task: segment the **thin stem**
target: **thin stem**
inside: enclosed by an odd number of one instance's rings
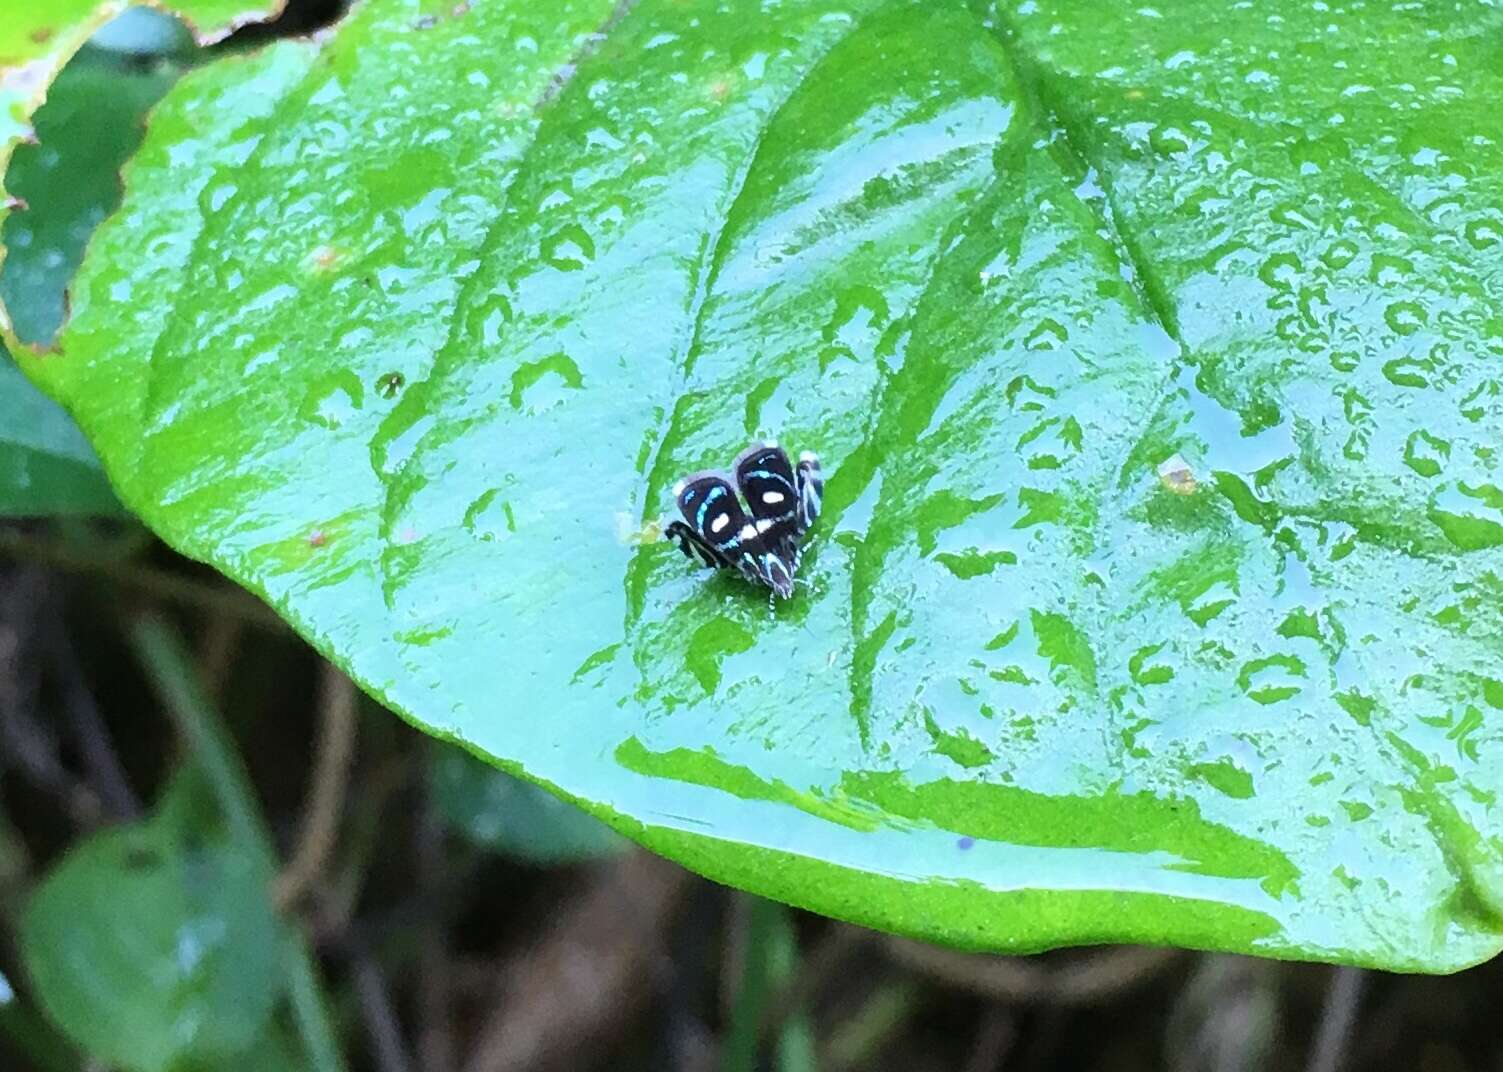
[[[1330,989],[1307,1067],[1308,1072],[1338,1072],[1343,1065],[1365,981],[1364,973],[1360,969],[1349,967],[1337,967],[1334,971]]]
[[[834,924],[802,959],[795,973],[768,1002],[759,1025],[759,1035],[765,1041],[779,1030],[790,1015],[806,1007],[850,956],[873,938],[873,933],[850,925]]]
[[[60,618],[53,616],[47,628],[51,660],[58,676],[63,702],[79,744],[79,749],[91,783],[107,810],[120,819],[134,819],[141,813],[140,803],[131,789],[107,727],[85,678],[83,665]]]
[[[189,655],[176,633],[156,616],[140,617],[130,629],[130,640],[162,700],[167,713],[204,770],[234,840],[275,871],[276,854],[270,831],[264,820],[236,748],[217,711],[212,707],[192,666]]]
[[[295,1021],[313,1072],[345,1072],[345,1066],[334,1037],[326,1001],[311,951],[302,932],[298,930],[294,932],[285,958],[290,1000]]]
[[[773,936],[778,926],[782,906],[770,901],[748,895],[744,902],[742,950],[742,969],[731,1012],[730,1023],[722,1050],[721,1072],[749,1072],[756,1068],[759,1048],[758,1026],[770,997],[771,985]]]
[[[137,620],[130,629],[130,640],[168,713],[205,772],[233,839],[248,853],[261,862],[267,874],[276,872],[277,858],[274,844],[239,756],[216,708],[210,703],[180,637],[159,619],[148,615]],[[285,959],[293,1012],[314,1072],[343,1072],[344,1064],[335,1043],[313,956],[300,929],[293,928]]]
[[[274,901],[283,909],[294,903],[319,877],[336,841],[355,744],[358,693],[349,679],[328,663],[322,663],[319,693],[320,722],[312,787],[302,820],[298,843],[291,860],[278,877],[273,888]]]
[[[381,1072],[409,1072],[411,1064],[384,974],[369,949],[357,941],[352,952],[352,974],[362,1016],[371,1040],[377,1067]]]
[[[889,1038],[911,1018],[919,1001],[919,988],[909,980],[896,980],[884,984],[874,991],[854,1017],[839,1026],[831,1036],[823,1067],[838,1072],[848,1069],[872,1068],[874,1055]]]

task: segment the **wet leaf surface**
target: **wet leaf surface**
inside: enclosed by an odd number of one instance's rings
[[[32,136],[31,116],[45,99],[52,83],[69,58],[102,26],[126,7],[120,0],[49,0],[45,2],[8,4],[0,16],[0,175],[4,175],[13,150]],[[175,15],[185,20],[201,44],[218,40],[240,25],[268,18],[283,8],[282,0],[176,0],[170,5]],[[10,193],[0,184],[0,223],[12,206]]]
[[[29,206],[6,216],[0,234],[7,255],[0,267],[0,294],[18,337],[28,343],[47,345],[66,317],[65,288],[82,258],[84,247],[97,224],[120,203],[119,169],[140,142],[145,114],[179,75],[176,66],[158,62],[128,62],[85,49],[49,89],[49,103],[38,116],[34,143],[19,146],[6,177],[8,187]],[[0,347],[0,515],[116,514],[122,511],[90,447],[66,413],[29,384]]]
[[[1499,16],[1481,3],[1442,13],[1176,3],[1107,12],[1059,2],[674,5],[367,2],[324,42],[284,44],[195,72],[165,99],[131,171],[126,204],[95,236],[56,355],[26,360],[27,372],[75,410],[130,506],[171,542],[261,593],[394,710],[580,802],[636,838],[718,879],[833,914],[964,946],[1019,950],[1100,940],[1152,941],[1428,970],[1456,969],[1498,950],[1503,891],[1499,814],[1503,560],[1498,239],[1501,235]],[[694,570],[653,532],[675,479],[768,434],[822,455],[830,479],[797,597],[769,614],[763,592]]]

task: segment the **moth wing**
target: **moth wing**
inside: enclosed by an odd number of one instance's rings
[[[680,550],[688,557],[696,560],[702,565],[709,568],[731,568],[733,564],[715,548],[699,536],[682,521],[673,521],[665,529],[666,538],[675,541]]]
[[[770,521],[781,530],[783,523],[794,521],[798,498],[795,472],[786,452],[775,443],[769,442],[751,446],[736,459],[734,471],[738,487],[754,519],[760,522]],[[759,526],[764,532],[769,526]]]
[[[824,483],[818,455],[806,451],[801,455],[796,477],[798,495],[797,530],[800,536],[810,528],[821,510]]]
[[[724,475],[716,472],[694,474],[686,479],[675,490],[677,502],[689,530],[729,563],[737,559],[740,546],[751,523],[733,488]]]

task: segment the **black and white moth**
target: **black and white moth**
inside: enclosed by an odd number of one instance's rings
[[[685,555],[707,567],[735,569],[751,582],[767,585],[778,599],[791,597],[801,554],[801,540],[819,514],[823,485],[819,459],[811,451],[802,453],[796,470],[785,451],[774,440],[752,445],[735,459],[731,476],[718,471],[697,472],[681,480],[674,490],[677,504],[685,520],[672,522],[665,528],[665,537],[676,542]]]

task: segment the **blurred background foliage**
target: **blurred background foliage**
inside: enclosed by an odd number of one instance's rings
[[[1165,950],[1112,948],[1009,959],[946,951],[806,915],[716,886],[633,847],[578,810],[419,733],[373,705],[251,597],[167,550],[123,514],[77,428],[0,357],[0,1068],[25,1070],[372,1069],[380,1072],[533,1069],[1024,1069],[1503,1069],[1503,1040],[1490,1017],[1502,970],[1494,963],[1448,978],[1410,977]],[[208,60],[174,21],[136,10],[107,27],[66,69],[36,121],[38,141],[17,151],[6,183],[28,206],[7,219],[0,290],[22,338],[45,342],[65,317],[65,287],[93,228],[119,199],[118,171],[139,141],[144,114],[188,66]],[[309,0],[270,26],[243,30],[218,48],[248,48],[272,36],[310,32],[338,14],[334,3]]]

